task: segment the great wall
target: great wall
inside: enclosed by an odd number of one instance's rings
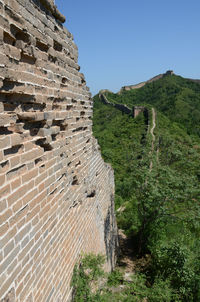
[[[118,104],[112,103],[108,100],[105,94],[100,91],[99,93],[99,97],[100,101],[107,105],[109,105],[117,109],[126,114],[131,115],[133,112],[134,111],[127,106],[122,104]]]
[[[112,168],[102,160],[97,142],[92,135],[92,100],[83,75],[79,71],[77,47],[73,41],[73,37],[63,25],[65,19],[57,9],[53,0],[0,0],[0,161],[0,302],[65,302],[70,300],[71,291],[70,282],[74,266],[83,253],[91,252],[105,254],[107,261],[104,268],[108,271],[114,267],[117,243],[117,230],[114,211],[114,177]]]
[[[133,85],[123,86],[118,93],[119,94],[120,94],[124,91],[128,91],[133,89],[137,89],[142,87],[149,83],[155,82],[156,81],[166,76],[172,75],[175,73],[171,70],[167,70],[169,71],[164,72],[166,73],[160,74],[146,81]]]

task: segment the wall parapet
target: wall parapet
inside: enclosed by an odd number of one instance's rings
[[[90,93],[78,63],[78,50],[73,40],[73,36],[62,25],[63,18],[58,16],[53,1],[23,0],[0,0],[0,169],[0,301],[19,302],[68,302],[71,293],[70,282],[75,263],[80,259],[81,253],[100,253],[106,255],[106,271],[111,270],[115,263],[115,253],[117,242],[117,230],[114,212],[114,174],[112,168],[103,161],[97,143],[92,134],[92,124],[93,104]]]
[[[55,5],[53,0],[39,0],[46,9],[50,11],[53,16],[62,23],[64,23],[66,20],[65,16],[58,10],[56,5]]]
[[[126,114],[132,114],[133,111],[126,105],[120,104],[111,103],[103,93],[99,93],[99,99],[105,104],[106,104],[110,105],[115,108]]]

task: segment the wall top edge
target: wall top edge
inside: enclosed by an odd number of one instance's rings
[[[51,12],[52,15],[58,20],[62,23],[64,23],[66,20],[65,16],[62,14],[60,12],[57,7],[54,3],[54,0],[39,0],[44,7]]]

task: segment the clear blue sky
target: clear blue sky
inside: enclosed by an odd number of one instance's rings
[[[93,94],[97,93],[100,89],[109,89],[115,92],[119,90],[121,86],[133,84],[146,80],[169,69],[173,69],[175,73],[185,77],[200,78],[200,0],[106,0],[81,0],[55,0],[56,4],[59,9],[66,17],[65,27],[74,35],[74,39],[79,49],[79,63],[81,70],[85,75],[87,84]]]

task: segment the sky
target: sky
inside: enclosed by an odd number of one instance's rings
[[[72,33],[79,50],[79,64],[81,68],[80,72],[84,73],[88,87],[93,95],[97,93],[101,89],[108,89],[114,92],[119,91],[122,86],[135,84],[147,80],[156,75],[164,72],[168,70],[174,70],[175,73],[184,77],[196,78],[200,78],[200,0],[104,0],[99,1],[95,0],[54,0],[57,7],[66,17],[65,27]]]

